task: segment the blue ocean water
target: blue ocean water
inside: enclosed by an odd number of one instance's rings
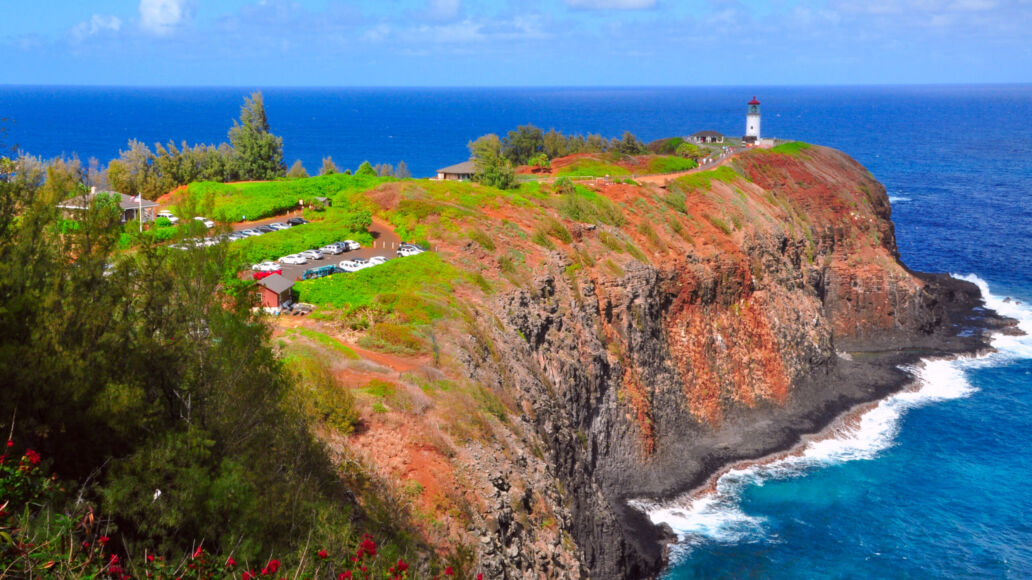
[[[417,177],[467,158],[466,142],[486,132],[503,132],[525,122],[572,132],[617,136],[627,129],[646,140],[709,129],[739,136],[744,130],[745,103],[755,94],[763,104],[763,133],[842,148],[866,166],[889,189],[902,259],[914,269],[972,276],[991,297],[990,305],[1020,319],[1026,332],[1032,327],[1032,113],[1032,85],[1002,86],[530,89],[263,89],[273,131],[284,137],[287,160],[301,159],[311,172],[327,154],[341,166],[405,160]],[[1000,337],[998,354],[979,360],[931,363],[915,370],[918,389],[892,397],[832,438],[812,445],[799,457],[722,478],[717,494],[682,505],[666,505],[656,516],[671,521],[684,537],[669,578],[1032,578],[1032,413],[1032,338]],[[82,158],[112,159],[128,140],[221,142],[248,91],[237,89],[165,89],[0,87],[0,117],[11,118],[4,141],[43,157],[75,152]]]

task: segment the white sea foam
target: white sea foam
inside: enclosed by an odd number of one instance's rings
[[[692,547],[705,542],[732,543],[773,541],[766,532],[764,517],[744,513],[740,505],[741,491],[748,485],[763,485],[766,481],[798,476],[816,468],[851,461],[872,459],[894,444],[904,414],[910,409],[938,402],[970,396],[978,389],[968,381],[966,369],[1003,364],[1010,360],[1032,357],[1032,304],[991,295],[986,282],[974,275],[954,276],[978,284],[988,307],[1003,315],[1017,319],[1026,336],[995,335],[992,340],[996,353],[980,357],[949,360],[926,360],[908,369],[916,377],[912,387],[887,397],[853,420],[840,421],[832,430],[830,436],[809,441],[797,452],[768,462],[733,468],[719,476],[712,490],[699,495],[690,495],[662,504],[645,500],[631,502],[633,506],[646,512],[654,523],[667,523],[678,535],[681,544],[671,553],[675,560],[691,552]]]
[[[889,201],[892,203],[911,201],[911,198],[903,196],[889,196]]]

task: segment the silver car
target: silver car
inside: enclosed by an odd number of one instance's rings
[[[320,251],[315,249],[304,251],[298,254],[310,260],[319,260],[323,259],[323,255]]]

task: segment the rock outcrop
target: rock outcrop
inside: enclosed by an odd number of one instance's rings
[[[993,323],[973,309],[981,303],[976,287],[947,277],[912,273],[899,260],[886,190],[864,168],[839,151],[812,147],[782,152],[749,152],[714,174],[670,183],[666,190],[602,185],[597,192],[621,204],[628,216],[626,223],[586,225],[568,221],[572,240],[543,256],[528,283],[493,295],[487,308],[474,311],[468,336],[458,342],[467,376],[512,400],[519,411],[513,427],[536,452],[499,463],[542,488],[566,542],[540,547],[512,529],[508,484],[502,475],[492,479],[496,501],[487,509],[481,559],[499,577],[645,578],[655,576],[664,564],[665,533],[627,505],[628,498],[669,498],[699,485],[719,467],[735,460],[756,458],[793,445],[802,434],[818,431],[846,409],[899,388],[907,378],[896,366],[919,356],[963,352],[987,347],[983,337],[959,332],[960,328]]]

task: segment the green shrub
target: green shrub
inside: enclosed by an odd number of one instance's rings
[[[494,251],[496,247],[492,239],[480,229],[474,228],[467,234],[469,238],[476,242],[487,251]]]
[[[572,236],[568,229],[560,222],[554,218],[547,216],[538,223],[535,234],[542,233],[568,244],[572,242]]]
[[[768,150],[760,150],[768,153],[788,155],[794,157],[800,157],[801,152],[811,148],[813,145],[799,141],[792,141],[778,145]]]
[[[373,326],[358,342],[364,347],[381,351],[402,354],[416,354],[426,350],[426,343],[415,334],[413,329],[409,326],[385,322],[381,322]]]
[[[662,201],[671,208],[683,214],[688,214],[685,197],[683,193],[671,191],[667,193],[662,197]]]

